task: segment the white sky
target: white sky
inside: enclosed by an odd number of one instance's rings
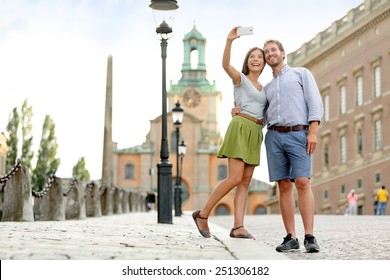
[[[73,167],[83,155],[86,159],[86,166],[93,180],[101,178],[101,170],[107,62],[108,55],[113,55],[113,140],[122,148],[142,144],[149,129],[149,120],[161,115],[161,54],[160,43],[155,35],[155,19],[148,0],[0,0],[0,131],[5,133],[9,115],[14,107],[20,109],[25,99],[33,106],[34,151],[37,156],[44,116],[49,114],[55,122],[58,145],[58,155],[62,163],[56,175],[60,177],[71,177]],[[168,90],[170,80],[177,82],[181,76],[181,65],[183,61],[183,36],[192,29],[194,21],[198,30],[207,39],[206,60],[209,82],[216,80],[218,88],[222,93],[223,101],[220,118],[220,128],[223,136],[228,124],[232,102],[232,85],[221,66],[221,59],[227,32],[236,25],[254,26],[255,34],[235,41],[232,52],[232,64],[240,69],[244,56],[249,48],[262,45],[266,39],[275,38],[283,43],[287,53],[294,51],[317,34],[330,26],[332,22],[345,16],[349,10],[361,4],[364,0],[330,0],[326,1],[300,0],[293,1],[285,0],[262,1],[258,0],[178,0],[179,9],[175,13],[172,38],[168,41],[167,78]],[[263,149],[261,167],[256,168],[254,177],[268,182],[265,154]],[[264,84],[270,80],[271,76],[268,66],[260,80]]]

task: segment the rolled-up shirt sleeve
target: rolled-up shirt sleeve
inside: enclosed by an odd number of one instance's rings
[[[323,105],[321,96],[316,82],[311,72],[304,68],[300,68],[303,70],[302,75],[303,91],[308,109],[308,122],[316,121],[321,122],[323,115]]]

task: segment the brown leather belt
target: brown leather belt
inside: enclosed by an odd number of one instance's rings
[[[257,124],[262,125],[263,123],[261,119],[257,119],[246,114],[240,113],[235,114],[242,117],[243,117],[256,123]]]
[[[272,126],[268,127],[268,130],[272,130],[280,132],[298,131],[301,130],[308,130],[309,128],[309,126],[307,125],[298,125],[294,126]]]

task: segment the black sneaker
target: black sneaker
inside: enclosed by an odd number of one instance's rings
[[[314,253],[319,252],[320,249],[318,244],[317,243],[316,239],[313,235],[309,234],[305,234],[304,245],[308,253]]]
[[[287,234],[287,235],[288,236],[284,237],[284,241],[279,245],[276,247],[276,251],[281,252],[287,252],[300,249],[299,248],[299,243],[297,238],[293,239],[291,234]]]

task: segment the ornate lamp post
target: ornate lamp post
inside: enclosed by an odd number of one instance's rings
[[[178,202],[180,210],[180,214],[182,214],[182,208],[181,210],[182,202],[182,192],[181,183],[183,164],[183,159],[186,153],[186,145],[184,142],[184,140],[182,140],[181,144],[180,144],[178,149],[180,158],[180,165],[179,180],[179,202]]]
[[[175,212],[175,216],[181,216],[180,203],[181,189],[180,185],[179,166],[179,151],[180,131],[180,127],[181,127],[184,114],[184,110],[180,107],[180,104],[177,100],[176,107],[172,109],[172,117],[173,123],[176,128],[176,182],[174,190],[174,200]]]
[[[158,213],[158,223],[165,223],[172,224],[172,165],[169,161],[169,154],[167,138],[167,102],[166,79],[166,68],[167,46],[167,41],[172,33],[172,29],[165,20],[165,15],[161,24],[156,28],[156,32],[159,36],[161,43],[162,71],[162,132],[160,156],[160,163],[157,164],[158,176],[157,188],[158,198],[158,205],[157,209]],[[164,14],[167,12],[175,10],[178,8],[177,1],[173,0],[152,0],[149,6],[154,11],[160,11]],[[174,18],[169,16],[166,18]]]

